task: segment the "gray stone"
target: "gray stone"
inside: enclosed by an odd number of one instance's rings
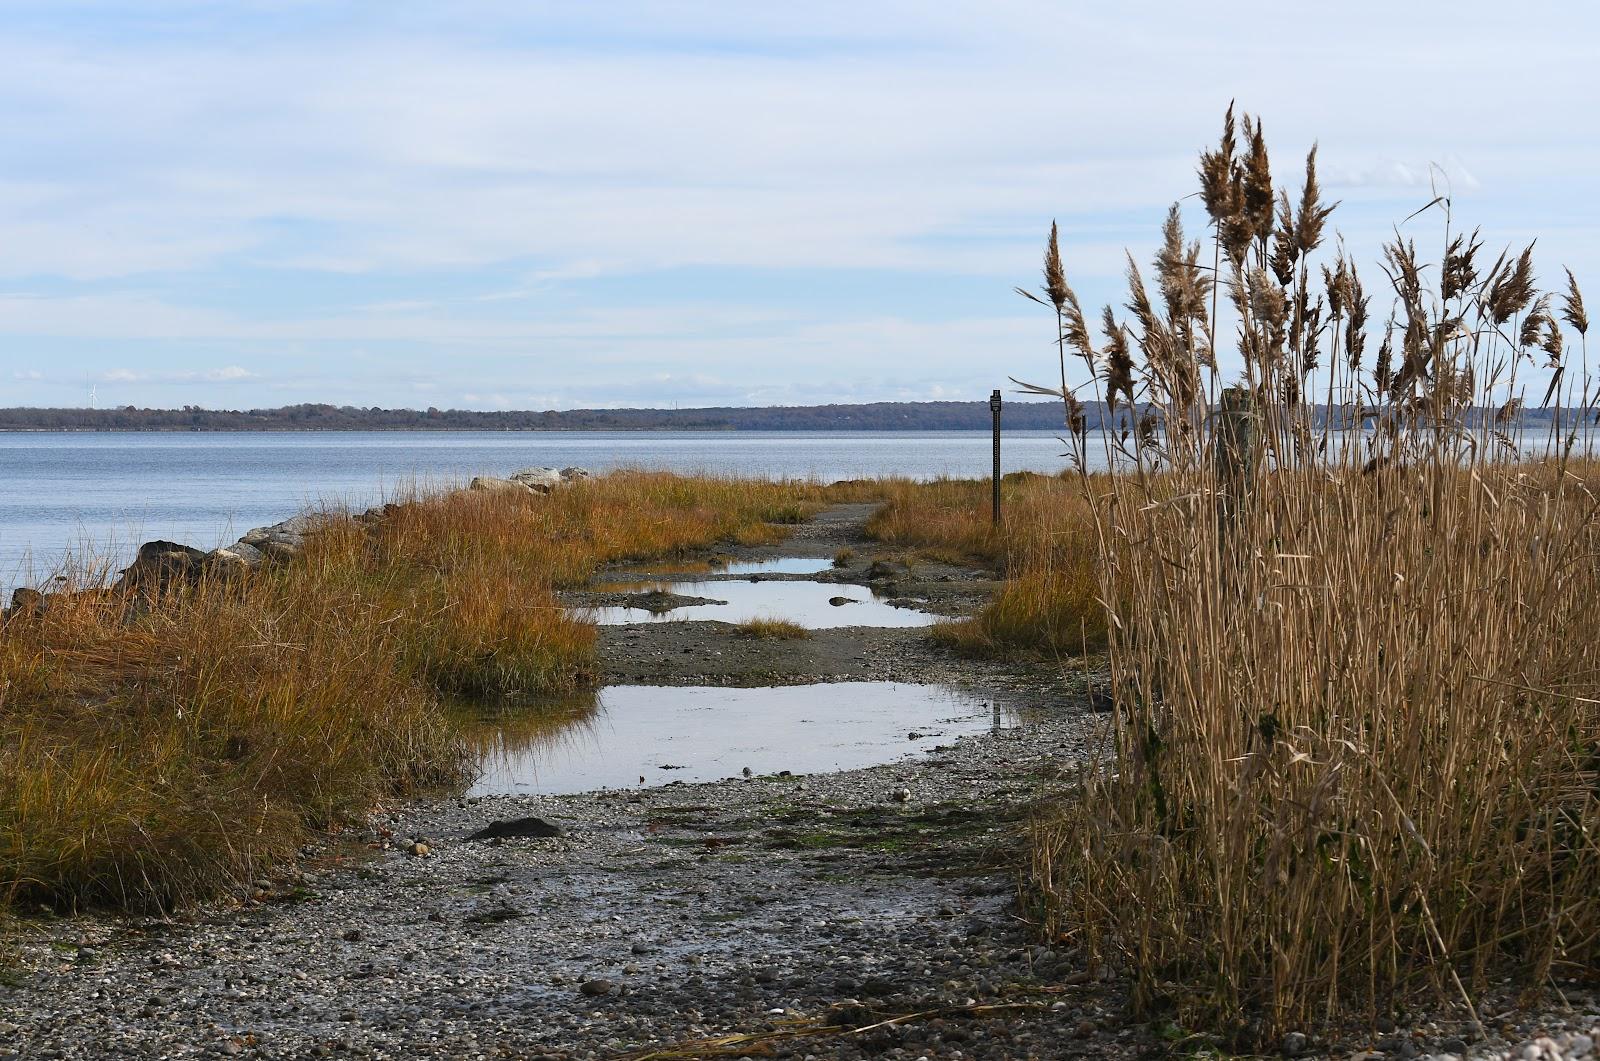
[[[524,495],[529,492],[529,487],[522,482],[509,479],[504,479],[488,476],[479,476],[473,478],[468,485],[470,490],[490,493]]]
[[[34,589],[21,587],[14,590],[11,601],[11,610],[16,613],[23,614],[42,614],[46,605],[45,595]]]
[[[564,480],[561,472],[554,468],[539,467],[520,470],[509,476],[510,480],[521,484],[530,489],[545,493],[564,484]]]
[[[266,559],[262,551],[254,545],[238,542],[231,546],[215,549],[205,555],[204,562],[208,567],[226,569],[235,568],[252,569],[261,565]]]

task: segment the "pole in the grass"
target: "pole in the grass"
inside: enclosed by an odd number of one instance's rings
[[[1001,504],[1000,497],[1001,475],[1001,418],[1002,398],[1000,389],[994,389],[989,400],[992,415],[993,459],[992,482],[992,522],[998,526],[1000,520]]]

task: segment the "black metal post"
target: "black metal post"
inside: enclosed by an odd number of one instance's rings
[[[993,457],[992,484],[992,522],[996,525],[1000,524],[1001,512],[1000,490],[1001,486],[1001,418],[1002,398],[1000,389],[995,389],[992,393],[989,402],[992,413]]]

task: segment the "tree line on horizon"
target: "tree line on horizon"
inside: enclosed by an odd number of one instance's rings
[[[267,409],[213,410],[191,405],[176,409],[150,409],[127,406],[100,409],[19,407],[0,409],[0,430],[96,431],[500,430],[505,431],[573,430],[988,430],[992,419],[987,401],[938,401],[740,408],[517,410],[400,409],[306,404]],[[1007,402],[1003,415],[1007,429],[1051,431],[1060,427],[1060,405],[1053,402]]]
[[[990,430],[991,412],[987,401],[935,401],[768,407],[638,408],[517,411],[364,408],[326,404],[302,404],[269,409],[212,410],[190,405],[175,409],[151,409],[128,406],[108,408],[0,408],[0,431],[425,431],[432,430],[521,431],[594,430],[803,431]],[[1062,405],[1055,401],[1006,401],[1003,410],[1004,430],[1063,430]],[[1086,430],[1099,430],[1113,422],[1103,403],[1086,402],[1081,405]],[[1525,409],[1519,416],[1524,428],[1550,424],[1558,409]]]

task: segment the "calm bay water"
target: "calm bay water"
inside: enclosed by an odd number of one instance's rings
[[[250,528],[284,519],[306,506],[333,503],[365,508],[411,482],[444,486],[480,474],[504,475],[526,466],[579,466],[599,471],[630,467],[727,475],[832,480],[896,475],[917,478],[987,476],[991,442],[986,432],[502,432],[220,433],[0,433],[0,587],[40,581],[56,569],[70,549],[124,560],[141,541],[163,538],[207,548],[229,542]],[[1060,471],[1062,444],[1045,432],[1007,433],[1003,449],[1003,470]]]

